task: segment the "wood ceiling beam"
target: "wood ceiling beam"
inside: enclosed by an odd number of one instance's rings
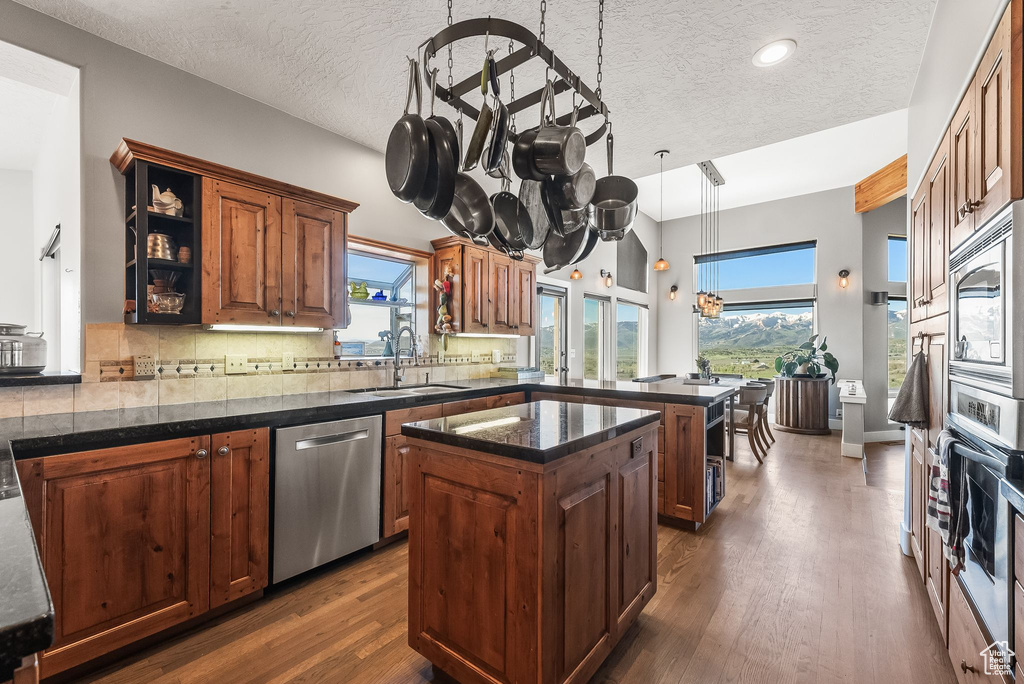
[[[865,213],[907,194],[907,154],[903,156],[855,184],[855,209],[857,213]]]

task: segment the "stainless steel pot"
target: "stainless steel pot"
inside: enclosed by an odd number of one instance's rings
[[[541,100],[541,123],[532,145],[533,162],[536,169],[545,174],[559,176],[572,176],[580,170],[584,162],[586,151],[586,140],[581,131],[573,125],[567,126],[559,126],[555,123],[556,117],[554,106],[554,88],[549,80]],[[546,105],[550,110],[550,123],[544,116]]]
[[[25,333],[26,326],[21,325],[0,323],[0,374],[33,373],[44,371],[46,365],[47,343],[42,337],[43,333]]]

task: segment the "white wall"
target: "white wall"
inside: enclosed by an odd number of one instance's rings
[[[632,302],[648,305],[648,374],[658,373],[658,331],[661,299],[667,300],[667,288],[664,293],[659,290],[658,281],[652,270],[647,293],[642,293],[618,286],[617,242],[599,242],[589,257],[577,266],[583,275],[582,279],[572,281],[569,277],[574,267],[568,267],[545,276],[541,265],[537,281],[567,287],[568,291],[568,318],[569,376],[573,378],[583,378],[583,300],[585,292],[612,297],[612,314],[614,326],[615,301],[620,298]],[[639,213],[633,228],[648,253],[648,270],[652,268],[655,261],[659,258],[661,246],[661,231],[658,223],[643,213]],[[613,275],[613,288],[607,288],[599,274],[602,269],[611,271]]]
[[[50,120],[33,172],[34,237],[33,260],[36,267],[36,309],[39,326],[48,341],[48,369],[81,370],[81,208],[82,204],[80,171],[81,167],[79,128],[79,85],[76,81],[67,97],[59,98]],[[39,256],[57,224],[62,225],[59,258],[38,261]],[[117,252],[110,245],[121,243],[107,242],[107,250]]]
[[[864,370],[862,289],[863,285],[862,217],[854,212],[854,188],[848,187],[722,211],[720,220],[722,251],[811,240],[817,240],[815,272],[817,288],[799,287],[774,288],[770,298],[789,298],[813,295],[817,297],[816,332],[828,337],[829,348],[839,361],[841,377],[862,378]],[[657,275],[658,290],[666,292],[673,283],[679,286],[676,301],[662,301],[658,328],[659,372],[680,374],[695,370],[696,346],[695,315],[690,312],[696,295],[693,285],[693,260],[700,247],[699,215],[665,222],[663,226],[663,253],[673,266],[672,270]],[[851,288],[839,288],[837,274],[842,269],[851,270]],[[747,298],[742,291],[724,294],[726,301],[737,302]],[[834,413],[837,397],[833,388],[831,404]]]
[[[441,224],[422,218],[412,206],[400,203],[388,192],[381,154],[222,87],[146,57],[7,0],[0,0],[0,39],[81,68],[82,261],[83,317],[85,322],[120,322],[124,293],[122,251],[110,247],[122,241],[124,181],[108,159],[123,136],[359,202],[349,224],[353,234],[428,250],[429,240],[446,234]],[[401,75],[396,70],[394,88],[403,87]],[[160,83],[159,94],[151,89],[153,83]]]
[[[908,188],[912,194],[919,184],[953,114],[973,76],[985,46],[1009,0],[938,0],[908,109]]]
[[[37,280],[36,267],[38,255],[34,250],[33,239],[33,210],[32,197],[33,177],[31,171],[0,169],[0,234],[4,251],[3,266],[0,270],[0,291],[6,294],[0,298],[0,322],[27,325],[30,331],[39,331],[38,311],[35,306]]]
[[[906,284],[890,283],[888,279],[888,236],[893,235],[906,235],[907,198],[902,197],[863,215],[863,270],[862,279],[864,299],[863,314],[864,384],[869,399],[865,407],[865,431],[872,432],[899,430],[899,425],[889,423],[887,419],[888,375],[888,305],[871,305],[870,300],[872,291],[887,291],[893,296],[906,296]],[[851,282],[854,287],[861,285],[856,279]]]

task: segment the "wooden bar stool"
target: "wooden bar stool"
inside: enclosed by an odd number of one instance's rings
[[[776,441],[770,427],[771,420],[770,419],[769,404],[775,390],[776,384],[774,379],[770,378],[758,378],[758,382],[767,385],[767,395],[764,404],[763,416],[760,425],[763,432],[763,436],[770,440],[770,443],[775,443]]]
[[[737,432],[745,432],[748,437],[748,442],[752,452],[759,463],[763,463],[763,458],[767,453],[767,441],[762,446],[762,439],[759,433],[759,425],[763,416],[762,412],[766,399],[768,389],[766,385],[761,383],[750,383],[740,388],[737,401],[736,414],[737,424],[735,428]]]

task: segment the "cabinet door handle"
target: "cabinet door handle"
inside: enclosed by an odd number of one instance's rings
[[[279,309],[274,309],[269,312],[269,316],[272,317],[279,317],[281,313]]]
[[[968,672],[974,673],[977,671],[976,668],[970,665],[967,665],[966,660],[962,659],[960,664],[960,668],[962,672],[966,674]]]
[[[207,457],[209,452],[205,449],[200,449],[196,451],[195,455],[197,459],[203,459]]]
[[[218,453],[220,456],[224,456],[228,455],[230,451],[229,447],[225,446],[223,446],[218,449]]]
[[[293,311],[286,311],[285,314],[285,316],[292,318],[295,316],[295,312]]]

